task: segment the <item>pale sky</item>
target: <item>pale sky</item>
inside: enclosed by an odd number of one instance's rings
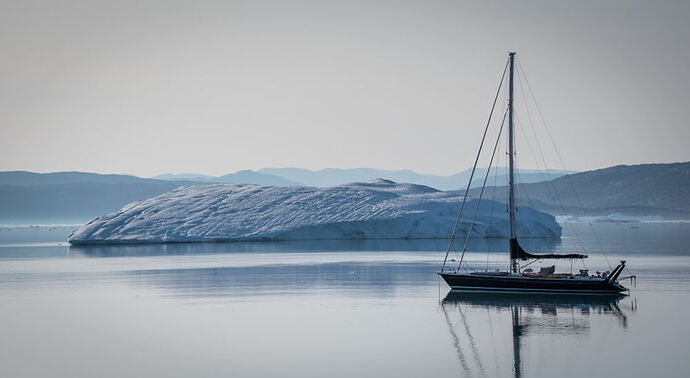
[[[412,169],[423,173],[450,174],[471,166],[508,51],[516,50],[568,169],[585,170],[620,164],[690,161],[690,129],[686,117],[690,96],[690,1],[505,1],[169,1],[94,1],[20,0],[0,2],[0,170],[28,170],[40,172],[72,170],[149,176],[166,172],[192,172],[219,175],[239,170],[266,167]],[[524,161],[521,168],[538,168]],[[562,168],[556,160],[550,167]]]

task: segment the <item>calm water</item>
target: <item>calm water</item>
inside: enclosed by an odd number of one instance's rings
[[[600,241],[594,239],[588,225],[577,225],[561,240],[531,240],[522,242],[531,250],[590,251],[586,266],[591,270],[606,270],[623,257],[638,280],[630,296],[617,299],[529,296],[448,295],[448,288],[436,276],[446,243],[441,241],[297,242],[68,247],[63,241],[70,228],[38,229],[1,228],[0,236],[0,377],[121,377],[125,376],[190,377],[263,377],[270,376],[305,377],[444,377],[471,376],[578,377],[583,376],[686,377],[690,343],[690,224],[594,224]],[[506,240],[473,240],[468,259],[476,269],[506,267]],[[571,270],[570,263],[562,263],[559,270]],[[605,256],[596,252],[601,246],[609,252]],[[583,269],[578,262],[571,269]]]

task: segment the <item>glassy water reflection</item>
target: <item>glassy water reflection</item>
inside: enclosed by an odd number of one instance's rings
[[[608,260],[625,259],[640,279],[629,297],[595,297],[451,293],[436,274],[446,246],[444,241],[374,241],[141,245],[72,247],[53,243],[13,240],[0,246],[0,377],[110,377],[133,376],[178,377],[201,376],[374,377],[467,376],[507,377],[600,376],[684,376],[690,337],[687,315],[690,311],[690,257],[684,251],[690,241],[688,226],[653,230],[607,225],[600,227],[600,241],[584,239],[585,246],[594,251],[600,242],[610,253],[606,256],[593,255],[586,263],[592,269],[605,268]],[[478,266],[505,264],[505,240],[476,240],[467,260]],[[562,240],[530,240],[533,249],[540,247],[569,251],[581,247],[566,235]],[[651,237],[662,232],[664,239]]]
[[[591,317],[610,317],[616,320],[616,325],[624,331],[628,326],[628,313],[636,312],[636,303],[634,299],[622,307],[619,302],[626,296],[622,295],[583,296],[573,295],[564,296],[524,294],[474,293],[449,292],[443,300],[441,305],[461,370],[469,376],[498,376],[500,371],[497,365],[495,371],[489,371],[492,365],[486,365],[482,358],[485,354],[478,347],[478,338],[484,336],[468,323],[472,317],[468,312],[475,316],[483,313],[489,322],[496,318],[509,317],[511,321],[510,329],[496,329],[490,325],[491,338],[494,332],[509,332],[512,336],[512,373],[514,377],[532,376],[524,373],[525,368],[522,360],[525,350],[529,348],[530,338],[555,336],[564,339],[591,335]]]

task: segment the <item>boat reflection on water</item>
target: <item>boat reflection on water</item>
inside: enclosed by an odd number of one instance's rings
[[[500,376],[500,343],[501,335],[506,335],[509,327],[512,331],[512,372],[515,377],[530,376],[535,374],[525,374],[523,361],[528,345],[527,340],[532,336],[541,341],[545,337],[553,336],[563,340],[577,336],[585,336],[591,333],[591,321],[594,316],[607,319],[615,319],[614,323],[625,330],[628,325],[628,313],[637,310],[636,300],[624,295],[565,295],[490,293],[450,291],[440,304],[444,315],[460,366],[468,376]],[[493,354],[495,372],[489,372],[492,367],[486,365],[482,355]]]

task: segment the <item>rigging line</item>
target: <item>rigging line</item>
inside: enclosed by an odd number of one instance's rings
[[[558,206],[563,214],[567,213],[560,197],[553,183],[554,178],[551,173],[541,148],[532,117],[526,102],[523,102],[535,140],[535,142],[542,160],[543,167],[549,179],[544,179],[543,185],[548,195],[558,202]],[[569,232],[575,236],[576,243],[578,242],[583,254],[587,254],[587,250],[582,241],[582,239],[573,225],[568,222],[567,218],[564,219],[562,228],[569,230]],[[527,98],[524,92],[523,75],[518,75],[518,83],[523,97]],[[535,158],[535,161],[541,170],[541,165],[537,159],[526,135],[525,138],[529,148]],[[543,172],[540,172],[543,179],[544,177]],[[577,249],[577,244],[575,246]]]
[[[458,271],[462,264],[466,250],[466,249],[476,217],[481,201],[488,177],[490,172],[497,148],[501,139],[501,136],[506,117],[508,113],[508,108],[504,113],[504,114],[496,141],[492,152],[491,157],[487,171],[480,192],[469,229],[468,230],[463,247],[462,252],[458,266]]]
[[[531,127],[535,142],[542,160],[541,162],[538,160],[537,155],[534,151],[525,133],[521,130],[524,136],[535,162],[540,170],[539,174],[544,182],[546,182],[554,179],[552,176],[545,158],[540,145],[531,115],[529,108],[526,101],[524,101],[523,104],[525,108],[529,123]],[[524,87],[522,84],[522,76],[517,74],[518,80],[519,88],[523,97],[526,98],[524,91]],[[551,188],[546,186],[548,192]],[[546,177],[543,172],[546,171]],[[550,193],[549,193],[552,197],[554,196]]]
[[[635,275],[627,266],[627,264],[624,269],[631,275]]]
[[[459,212],[454,225],[449,244],[441,269],[441,273],[445,267],[450,250],[454,241],[457,230],[470,188],[484,142],[488,131],[498,98],[501,92],[501,89],[510,60],[510,58],[506,63],[499,84],[486,125],[480,145],[469,180]]]
[[[566,166],[551,134],[544,117],[538,104],[536,98],[526,75],[519,61],[518,62],[518,68],[524,78],[536,108],[539,114],[548,136],[560,161],[564,171],[567,171]],[[598,245],[600,250],[604,256],[609,268],[612,269],[612,266],[597,234],[596,233],[592,224],[588,217],[585,217],[586,220]],[[564,180],[567,181],[571,187],[578,203],[582,206],[582,202],[572,182],[568,177]]]
[[[520,269],[523,269],[539,261],[541,261],[541,259],[534,259],[534,260],[524,265],[520,266]]]
[[[549,180],[545,179],[543,172],[539,172],[544,180],[544,187],[548,195],[557,200],[559,206],[562,213],[566,214],[565,208],[552,181],[554,178],[552,175],[545,158],[536,131],[533,120],[526,101],[524,101],[523,104],[525,108],[535,142],[542,160],[543,167]],[[582,241],[575,228],[565,219],[563,222],[563,228],[568,229],[575,235],[576,242],[579,243],[584,254],[588,253]],[[517,75],[519,87],[523,98],[527,98],[524,89],[523,81],[524,72],[521,74]],[[530,144],[528,139],[525,134],[525,139],[532,154],[539,168],[542,169],[535,153]],[[536,99],[533,98],[535,103],[536,106]],[[520,73],[521,69],[517,71]],[[526,77],[524,79],[526,82]]]
[[[545,182],[544,186],[551,196],[556,199],[561,210],[565,214],[567,213],[564,205],[553,182],[554,179],[544,157],[541,146],[538,142],[537,134],[529,111],[529,107],[525,105],[537,146],[543,162],[545,170],[549,178],[549,181]],[[523,97],[527,98],[524,92],[524,87],[522,82],[523,78],[532,96],[532,99],[541,117],[542,121],[554,147],[554,149],[558,155],[564,170],[567,171],[563,160],[551,135],[538,105],[536,99],[522,67],[519,64],[519,79],[520,89]],[[565,219],[563,222],[563,228],[570,231],[575,237],[576,244],[578,242],[584,254],[588,252],[576,228]],[[575,191],[573,186],[573,192],[577,195]],[[581,206],[581,201],[578,201]]]
[[[479,371],[482,376],[486,376],[485,370],[481,360],[479,351],[476,345],[475,339],[470,331],[470,327],[468,325],[467,320],[463,311],[462,312],[462,307],[458,306],[458,310],[459,310],[465,331],[466,335],[467,334],[470,346],[473,356],[473,358],[478,367]]]
[[[520,172],[521,168],[521,160],[516,158],[514,160],[514,170],[516,178],[514,189],[515,205],[515,225],[519,224],[521,217],[520,209],[518,205],[518,199],[523,198],[527,200],[529,207],[534,208],[534,205],[525,186],[520,184],[523,180]],[[514,116],[514,127],[524,134],[518,117]],[[513,133],[514,141],[514,145],[517,145],[517,140],[518,136],[517,133]],[[514,148],[514,154],[517,158],[518,153],[516,148]],[[525,139],[529,147],[529,143],[525,137]],[[541,251],[538,248],[537,251]]]
[[[495,172],[493,176],[494,177],[494,181],[492,189],[492,206],[490,220],[490,227],[491,229],[494,225],[494,217],[496,201],[496,192],[497,180],[498,176],[497,173],[499,172]],[[485,271],[488,271],[489,260],[490,254],[490,247],[488,242],[487,244],[487,257]],[[501,151],[499,146],[499,157]]]
[[[549,181],[553,179],[549,175],[549,179],[544,181],[544,186],[548,195],[557,200],[561,212],[566,213],[565,208],[553,185],[549,186]],[[583,254],[588,254],[585,247],[575,228],[565,220],[563,223],[563,228],[570,231],[570,233],[574,234],[576,243],[578,243]],[[543,168],[536,159],[536,155],[527,136],[524,132],[521,127],[518,128],[524,138],[527,145],[535,160],[539,169]],[[524,191],[525,195],[524,198],[526,198],[528,203],[531,207],[536,209],[530,195],[527,185],[523,184],[524,185],[518,185],[519,190]],[[578,245],[575,243],[575,250],[577,251]],[[518,125],[522,124],[516,119]],[[518,172],[518,176],[520,176],[519,171]]]
[[[529,208],[536,210],[536,207],[528,189],[528,182],[524,180],[521,171],[521,165],[516,158],[515,160],[516,166],[515,172],[516,178],[515,193],[516,201],[516,224],[519,224],[522,215],[520,211],[520,206],[518,206],[518,202],[526,202]],[[515,128],[518,129],[525,139],[525,141],[531,152],[532,150],[528,140],[522,130],[522,124],[517,117],[514,118],[515,124]],[[537,252],[542,252],[543,250],[538,238],[534,238],[534,240],[530,240],[530,247],[534,249]],[[514,133],[516,140],[518,136],[517,133]]]
[[[460,340],[451,321],[445,308],[444,304],[441,304],[441,308],[444,315],[451,338],[454,347],[456,351],[456,356],[461,366],[470,376],[472,372],[467,364],[466,359],[462,350]]]
[[[527,187],[524,182],[520,173],[520,169],[516,169],[515,172],[517,180],[515,181],[519,184],[515,186],[516,202],[516,211],[518,208],[517,203],[518,199],[526,201],[528,205],[531,209],[536,209],[533,202],[531,198]],[[516,213],[516,224],[520,222],[517,221],[520,219],[521,215],[518,210]],[[538,244],[535,249],[537,252],[541,252],[541,248]],[[518,126],[521,123],[516,122]],[[520,185],[521,182],[523,185]],[[514,120],[517,121],[517,119]]]
[[[537,102],[536,97],[532,90],[526,75],[520,63],[518,62],[519,73],[521,72],[520,78],[524,77],[525,82],[531,95],[531,97],[538,112],[551,142],[558,157],[564,171],[568,171],[560,153],[547,125],[544,117]],[[588,223],[598,245],[608,264],[610,269],[612,269],[612,267],[598,237],[595,232],[593,226],[587,217],[584,218]],[[586,250],[580,236],[577,232],[575,227],[568,223],[567,219],[564,220],[564,225],[566,229],[570,226],[569,228],[585,252],[586,254]],[[564,214],[566,213],[565,208],[552,181],[545,186],[551,185],[561,208]],[[582,207],[582,202],[574,186],[568,177],[563,181],[567,181],[576,197],[578,204]],[[524,90],[521,85],[521,89]]]
[[[453,244],[453,252],[455,256],[455,260],[451,259],[452,261],[456,261],[456,262],[460,260],[460,252],[455,244],[454,246]]]
[[[500,372],[500,368],[498,362],[498,355],[496,349],[496,344],[493,331],[493,326],[491,316],[491,312],[490,308],[487,308],[487,316],[489,324],[489,329],[491,338],[491,342],[494,358],[494,363],[496,368],[496,372],[497,372],[496,376],[501,376]]]

